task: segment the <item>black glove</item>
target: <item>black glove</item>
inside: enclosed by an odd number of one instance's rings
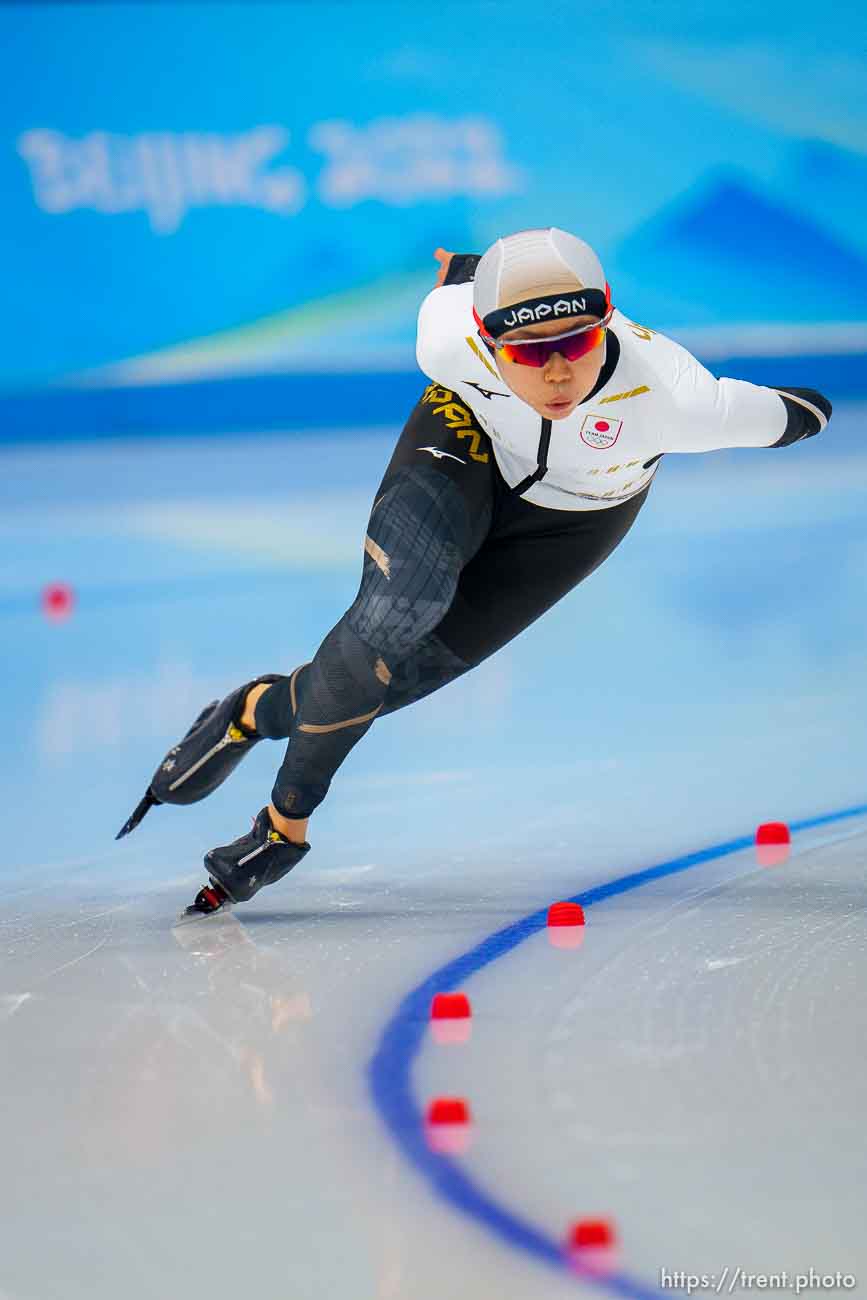
[[[788,417],[786,428],[781,438],[771,446],[776,447],[786,446],[803,439],[814,436],[826,426],[832,412],[831,402],[817,391],[807,388],[774,386],[786,407]]]
[[[467,283],[473,280],[476,267],[481,259],[479,255],[469,254],[454,254],[451,259],[446,276],[443,282],[445,285]]]

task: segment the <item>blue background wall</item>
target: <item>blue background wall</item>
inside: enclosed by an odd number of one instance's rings
[[[5,259],[0,356],[0,437],[9,440],[137,432],[193,432],[379,424],[399,418],[419,387],[412,349],[416,308],[432,279],[434,246],[480,251],[499,234],[530,225],[559,224],[587,238],[601,253],[618,303],[629,315],[677,336],[720,372],[824,387],[836,398],[867,393],[867,24],[863,5],[837,3],[818,17],[815,6],[735,3],[714,9],[677,3],[511,5],[326,3],[4,6],[0,12],[0,182]]]

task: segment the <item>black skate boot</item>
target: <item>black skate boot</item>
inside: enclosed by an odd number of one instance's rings
[[[308,843],[300,844],[289,841],[273,827],[267,806],[255,818],[251,831],[227,846],[212,849],[205,856],[204,863],[213,884],[220,887],[231,902],[246,902],[262,888],[279,880],[301,861],[311,847]]]
[[[256,685],[281,681],[281,675],[271,674],[259,677],[239,688],[221,701],[212,701],[199,715],[181,741],[169,751],[155,773],[146,793],[116,837],[120,839],[137,827],[151,807],[163,803],[185,805],[201,800],[214,791],[230,774],[241,760],[262,738],[243,727],[240,721],[247,693]]]

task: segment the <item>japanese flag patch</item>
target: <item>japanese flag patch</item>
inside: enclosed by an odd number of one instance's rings
[[[621,431],[623,421],[592,414],[586,416],[581,426],[580,435],[583,442],[590,447],[597,449],[606,449],[614,445]]]

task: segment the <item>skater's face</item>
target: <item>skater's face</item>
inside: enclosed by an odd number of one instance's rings
[[[498,350],[494,353],[499,371],[504,381],[513,392],[544,418],[555,420],[566,418],[588,394],[597,382],[605,357],[605,343],[575,361],[567,361],[560,352],[554,352],[545,365],[538,368],[518,364],[504,358]],[[504,341],[548,337],[592,323],[597,317],[581,316],[540,323],[502,335]]]

